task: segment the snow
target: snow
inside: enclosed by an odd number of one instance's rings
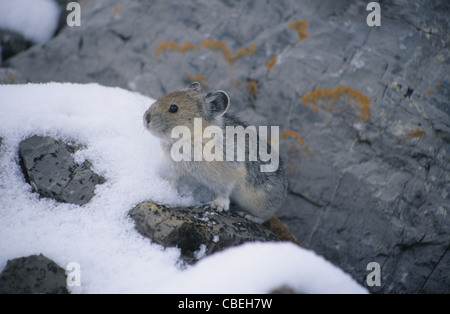
[[[232,292],[238,294],[266,293],[282,286],[287,286],[299,292],[310,293],[362,293],[366,290],[353,281],[349,275],[336,268],[324,259],[313,252],[299,247],[291,243],[284,242],[282,243],[247,243],[213,255],[200,261],[188,271],[184,272],[161,287],[162,292],[171,293],[207,293],[211,291],[224,294]]]
[[[193,203],[192,198],[179,196],[157,173],[162,160],[159,141],[143,128],[142,115],[155,100],[122,89],[90,84],[48,83],[49,84],[0,85],[0,136],[3,140],[0,155],[0,271],[5,267],[8,259],[42,253],[64,268],[72,262],[80,264],[81,286],[68,287],[72,293],[266,293],[284,284],[306,293],[362,293],[367,292],[349,276],[313,252],[288,243],[252,243],[229,249],[204,258],[194,266],[181,267],[179,261],[180,251],[175,248],[164,248],[139,234],[134,228],[134,223],[126,214],[140,201],[151,200],[170,205],[189,205]],[[39,197],[25,181],[18,164],[18,148],[20,141],[32,135],[50,136],[67,141],[78,142],[85,146],[74,154],[78,163],[86,159],[92,163],[94,171],[106,178],[106,183],[97,186],[95,195],[89,203],[83,206],[59,203],[53,200]],[[204,255],[204,248],[197,252]]]
[[[54,0],[0,0],[0,28],[11,30],[21,34],[27,39],[36,43],[42,44],[51,39],[56,30],[58,23],[60,13],[60,9]]]

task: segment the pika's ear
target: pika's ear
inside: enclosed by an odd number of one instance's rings
[[[194,91],[199,91],[203,90],[201,88],[201,84],[198,82],[192,82],[189,87],[189,89],[196,90]]]
[[[206,96],[205,101],[205,108],[204,108],[207,115],[213,118],[222,116],[222,115],[227,111],[229,103],[229,97],[225,92],[220,90],[216,90],[216,91],[209,92]]]

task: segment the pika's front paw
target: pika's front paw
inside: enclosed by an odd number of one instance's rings
[[[230,202],[229,198],[222,197],[218,196],[214,201],[210,203],[210,207],[217,210],[218,212],[227,211],[229,210]]]

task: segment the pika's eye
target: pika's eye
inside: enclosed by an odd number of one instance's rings
[[[169,109],[168,111],[172,113],[176,113],[178,110],[178,106],[176,104],[172,104],[169,108]]]

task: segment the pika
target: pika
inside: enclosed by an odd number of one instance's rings
[[[182,177],[189,177],[210,190],[215,194],[215,199],[207,205],[218,211],[229,210],[231,202],[237,205],[239,214],[254,222],[261,223],[270,219],[281,206],[287,194],[287,180],[283,164],[277,153],[277,170],[264,172],[260,168],[265,162],[261,160],[259,153],[254,154],[258,157],[250,159],[248,153],[243,162],[229,157],[225,158],[226,151],[230,144],[228,138],[222,150],[214,153],[224,154],[221,160],[206,161],[184,160],[174,160],[171,150],[177,139],[172,137],[172,130],[178,126],[187,127],[194,136],[195,123],[201,121],[202,130],[210,126],[220,127],[224,134],[229,127],[245,127],[249,126],[234,115],[227,112],[230,101],[229,97],[225,92],[220,90],[204,91],[198,82],[194,82],[188,87],[164,96],[153,103],[143,116],[144,126],[150,133],[159,138],[164,155],[168,173],[167,178],[176,189]],[[249,140],[245,139],[245,148],[248,152],[249,148],[259,151],[257,146],[250,147]],[[191,143],[193,152],[196,144],[194,139]],[[206,145],[205,140],[202,139],[201,147]],[[266,142],[267,148],[271,151],[271,146]],[[233,154],[236,158],[237,152],[235,147]],[[232,140],[234,145],[234,136]]]

